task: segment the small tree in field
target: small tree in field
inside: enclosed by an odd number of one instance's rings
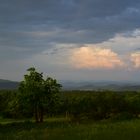
[[[21,82],[19,88],[19,90],[21,94],[21,99],[24,99],[24,103],[30,108],[32,108],[32,112],[33,112],[37,123],[38,122],[43,122],[44,110],[44,108],[48,105],[51,100],[55,100],[57,93],[59,93],[61,88],[61,85],[54,79],[50,77],[47,77],[45,80],[43,77],[43,73],[41,73],[37,72],[35,68],[32,67],[27,70],[29,73],[25,75],[24,76],[24,81]]]

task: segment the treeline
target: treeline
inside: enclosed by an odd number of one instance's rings
[[[0,90],[0,117],[5,118],[10,118],[19,119],[30,118],[34,117],[34,107],[31,102],[30,97],[23,96],[18,90]],[[58,110],[59,105],[61,101],[60,97],[58,96],[57,98],[57,96],[53,98],[50,98],[50,101],[47,97],[44,110],[44,114],[48,116],[56,115],[58,111],[55,110]],[[35,100],[38,102],[39,98]]]
[[[126,92],[104,91],[64,91],[59,94],[59,98],[56,100],[51,99],[46,105],[44,109],[44,112],[46,116],[63,116],[71,118],[72,120],[91,119],[98,120],[111,118],[118,119],[122,118],[120,119],[138,118],[140,114],[140,92],[130,92],[126,91]],[[1,90],[0,93],[0,116],[4,118],[29,118],[33,117],[33,108],[28,105],[26,105],[29,99],[23,100],[20,98],[20,94],[15,90]]]
[[[64,110],[63,112],[67,112],[68,115],[72,118],[77,120],[78,119],[92,119],[97,120],[113,118],[114,119],[123,119],[138,118],[140,114],[140,92],[133,92],[125,91],[127,92],[103,91],[74,91],[76,92],[71,91],[73,92],[68,92],[63,94],[63,101],[61,109],[65,109]]]

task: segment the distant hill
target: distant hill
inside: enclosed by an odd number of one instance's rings
[[[0,79],[0,89],[17,89],[19,84],[19,82],[12,81],[8,80]]]
[[[132,91],[140,91],[140,83],[130,82],[125,81],[121,82],[120,80],[120,82],[116,81],[89,81],[85,82],[87,81],[83,82],[84,81],[80,82],[64,81],[61,82],[61,83],[63,87],[64,90],[107,90],[122,91],[127,91],[125,90]]]
[[[140,91],[140,83],[131,82],[125,81],[121,82],[123,81],[117,82],[119,81],[60,81],[60,82],[62,85],[62,89],[65,90],[106,90],[123,91],[127,90],[130,91]],[[17,89],[19,84],[19,82],[13,81],[8,80],[0,79],[0,89]]]

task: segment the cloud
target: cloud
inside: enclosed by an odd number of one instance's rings
[[[131,67],[126,61],[131,61],[132,57],[135,65],[134,56],[128,57],[124,60],[125,55],[129,55],[133,52],[139,50],[140,30],[140,0],[58,0],[20,0],[0,0],[0,64],[5,67],[6,70],[9,71],[9,76],[11,75],[17,77],[16,74],[11,74],[11,66],[16,67],[17,60],[21,61],[17,64],[26,67],[23,63],[27,63],[29,59],[31,64],[37,64],[42,66],[47,65],[44,69],[48,69],[51,71],[55,71],[60,66],[61,72],[67,64],[68,69],[65,71],[68,71],[69,60],[68,59],[71,55],[70,63],[73,62],[73,66],[75,66],[86,69],[112,69],[118,67],[122,67],[127,64]],[[70,79],[76,70],[69,76]],[[83,44],[91,44],[91,46],[85,45]],[[82,72],[79,77],[83,76]],[[121,34],[124,36],[116,36]],[[98,73],[99,77],[102,73]],[[79,73],[79,68],[76,72]],[[5,71],[3,67],[3,73]],[[3,74],[7,76],[8,74]]]
[[[72,54],[71,59],[72,64],[77,68],[84,69],[99,69],[103,68],[107,69],[111,69],[119,67],[123,67],[124,65],[123,60],[122,62],[118,55],[119,54],[117,54],[110,49],[104,49],[96,47],[80,47],[82,48],[75,49]]]
[[[114,37],[118,33],[132,32],[130,31],[137,30],[133,35],[135,37],[139,35],[140,21],[140,1],[138,0],[103,0],[54,0],[41,0],[43,1],[35,0],[26,0],[22,1],[16,0],[0,0],[0,49],[0,56],[2,55],[4,59],[8,59],[10,54],[10,60],[13,56],[13,58],[17,59],[25,57],[29,57],[37,54],[48,49],[53,48],[53,43],[59,44],[91,44],[102,43]],[[24,50],[20,54],[18,50]],[[29,51],[24,51],[26,47]],[[65,46],[69,49],[69,45]]]
[[[131,32],[128,32],[120,34],[115,34],[117,35],[113,38],[109,39],[109,40],[102,43],[95,44],[97,45],[95,46],[99,46],[99,47],[101,46],[110,48],[114,51],[118,53],[120,55],[128,55],[133,52],[136,51],[138,51],[140,47],[139,48],[140,40],[140,34],[139,36],[140,29],[138,29]]]
[[[100,43],[114,37],[118,33],[130,31],[140,28],[140,1],[138,0],[105,0],[59,0],[41,0],[43,1],[35,0],[26,0],[22,1],[16,0],[0,0],[1,5],[0,6],[0,41],[1,41],[0,45],[8,45],[12,44],[20,47],[27,47],[36,48],[35,44],[39,44],[40,41],[42,45],[47,43],[46,42],[50,43],[54,42],[59,43],[84,43],[82,44],[89,43]],[[40,45],[40,51],[42,51],[44,46]],[[47,47],[50,45],[46,45]]]
[[[135,52],[131,54],[130,57],[131,60],[133,64],[134,68],[140,68],[140,52]]]

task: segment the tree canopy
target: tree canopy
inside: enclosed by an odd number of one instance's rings
[[[57,81],[57,80],[50,77],[47,77],[45,80],[43,77],[43,73],[38,73],[34,67],[32,67],[27,70],[29,72],[25,75],[24,76],[24,80],[20,83],[19,90],[21,94],[21,98],[24,99],[25,104],[30,108],[32,108],[32,112],[33,112],[37,123],[38,122],[43,122],[44,110],[44,109],[48,109],[47,108],[51,102],[57,100],[58,94],[60,92],[61,86]]]

